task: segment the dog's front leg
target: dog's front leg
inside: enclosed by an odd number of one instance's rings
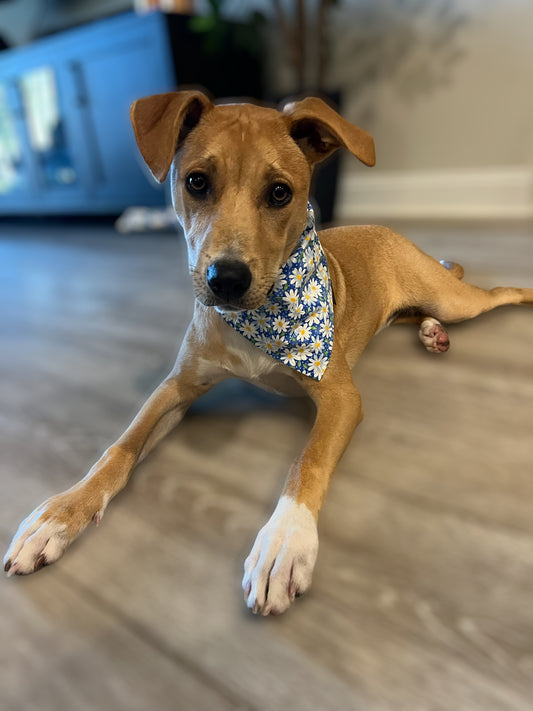
[[[293,463],[282,495],[272,516],[259,533],[251,552],[246,560],[243,587],[247,605],[254,613],[279,614],[285,611],[294,599],[309,588],[318,550],[317,520],[319,511],[325,498],[331,477],[357,425],[362,419],[361,399],[359,393],[353,384],[348,366],[335,367],[331,363],[326,374],[320,383],[312,381],[302,383],[317,406],[316,419],[307,444],[301,456]]]
[[[204,370],[200,378],[194,367],[189,341],[184,343],[173,372],[152,394],[124,434],[108,449],[85,477],[70,489],[47,500],[33,511],[21,524],[4,559],[4,568],[8,575],[31,573],[59,559],[73,540],[78,537],[91,521],[98,524],[108,503],[126,484],[135,466],[181,419],[190,404],[221,378],[216,372],[209,376]]]

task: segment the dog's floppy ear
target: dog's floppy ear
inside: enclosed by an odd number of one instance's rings
[[[314,97],[309,97],[300,101],[289,103],[283,109],[283,113],[289,120],[289,133],[298,144],[311,164],[321,161],[337,149],[343,146],[366,165],[371,166],[375,165],[375,155],[373,137],[363,130],[345,120],[333,109],[321,99]]]
[[[143,157],[155,178],[161,183],[165,180],[176,151],[189,132],[196,126],[204,112],[212,108],[212,104],[204,94],[198,91],[183,91],[154,95],[136,100],[130,107],[130,116],[138,146]]]

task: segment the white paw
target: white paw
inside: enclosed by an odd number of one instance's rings
[[[310,586],[314,567],[318,551],[318,533],[315,519],[308,508],[303,504],[297,504],[292,498],[282,496],[270,520],[260,531],[250,554],[244,564],[245,573],[242,584],[247,605],[255,614],[260,613],[265,616],[269,614],[280,614],[286,610],[294,599],[305,592]]]
[[[74,497],[68,494],[64,494],[49,499],[33,511],[20,525],[4,558],[4,569],[8,576],[17,575],[23,575],[35,572],[41,568],[58,560],[63,554],[68,546],[86,525],[81,512],[76,506]],[[102,517],[100,512],[97,521]]]

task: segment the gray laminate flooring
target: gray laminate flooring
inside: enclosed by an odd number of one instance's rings
[[[5,711],[146,711],[150,709],[188,711],[532,711],[533,702],[533,310],[508,307],[452,329],[450,353],[431,356],[418,344],[414,327],[396,327],[377,336],[354,371],[366,415],[338,469],[319,523],[321,545],[312,591],[281,618],[254,618],[244,607],[240,585],[243,561],[259,528],[273,509],[289,464],[303,443],[312,417],[305,402],[279,399],[232,380],[199,401],[184,421],[139,468],[126,491],[111,504],[99,528],[90,528],[60,562],[28,578],[0,579],[0,710]],[[0,543],[4,550],[21,519],[43,499],[75,483],[123,429],[171,364],[193,308],[184,247],[177,235],[118,236],[106,225],[10,225],[0,224]],[[533,229],[531,225],[463,226],[410,226],[402,231],[434,256],[462,261],[467,279],[482,286],[533,285]]]

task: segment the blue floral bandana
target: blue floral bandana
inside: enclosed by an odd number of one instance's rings
[[[277,280],[265,304],[256,309],[233,312],[219,311],[220,315],[242,335],[267,354],[305,375],[317,380],[322,379],[332,353],[334,325],[333,294],[325,255],[316,232],[313,208],[308,204],[307,225],[300,238],[297,248],[281,269]]]

